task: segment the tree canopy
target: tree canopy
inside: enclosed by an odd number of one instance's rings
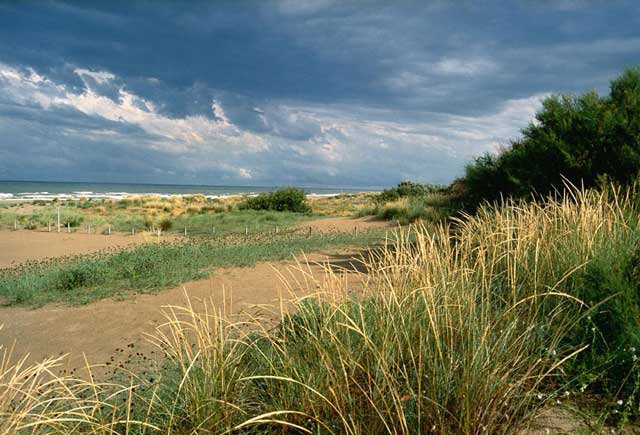
[[[577,96],[569,95],[553,95],[543,101],[542,109],[536,114],[535,119],[522,132],[522,138],[512,142],[510,146],[497,155],[485,154],[467,166],[465,175],[461,181],[465,197],[470,204],[474,206],[485,200],[491,201],[506,196],[521,198],[533,195],[544,195],[563,189],[565,179],[577,185],[584,183],[585,187],[591,187],[606,179],[625,185],[635,180],[640,170],[640,67],[628,69],[619,77],[611,82],[609,96],[599,96],[594,90]]]

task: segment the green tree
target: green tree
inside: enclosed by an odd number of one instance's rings
[[[532,195],[545,195],[563,189],[565,179],[577,185],[594,186],[604,177],[621,184],[628,184],[636,178],[640,167],[640,67],[627,70],[618,78],[612,82],[610,96],[601,97],[594,90],[578,96],[566,95],[556,95],[546,98],[534,121],[522,130],[522,139],[512,142],[510,147],[498,155],[485,154],[467,166],[463,182],[468,201],[473,207],[484,200],[493,201],[501,196],[528,197]]]

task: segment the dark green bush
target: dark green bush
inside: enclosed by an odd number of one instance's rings
[[[173,222],[168,218],[163,218],[159,223],[159,228],[162,229],[160,230],[165,232],[170,230],[172,228],[173,224]]]
[[[463,180],[466,203],[474,208],[483,201],[494,201],[503,196],[527,198],[533,195],[544,196],[557,191],[562,191],[567,180],[577,186],[596,187],[604,176],[621,185],[629,184],[636,178],[640,169],[640,67],[627,71],[611,83],[611,95],[602,97],[594,91],[577,96],[565,95],[548,97],[543,102],[543,108],[536,115],[536,120],[522,131],[522,139],[512,142],[511,146],[497,155],[485,154],[467,166]]]
[[[273,192],[260,194],[254,197],[246,198],[244,202],[239,207],[243,209],[263,210],[284,211],[303,213],[307,213],[311,210],[306,201],[306,196],[304,190],[296,188],[289,187],[276,190]]]
[[[595,308],[576,325],[575,333],[569,335],[572,346],[590,345],[568,363],[566,373],[575,378],[577,385],[589,385],[590,392],[614,397],[623,397],[625,402],[636,403],[640,377],[640,279],[640,245],[630,242],[625,247],[619,244],[614,248],[598,254],[583,270],[578,272],[568,282],[567,288],[577,297]]]

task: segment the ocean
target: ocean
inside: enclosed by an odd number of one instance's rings
[[[132,195],[154,194],[166,197],[177,195],[202,194],[209,197],[219,197],[240,194],[246,194],[250,195],[273,191],[279,187],[239,186],[178,185],[164,184],[95,183],[79,182],[52,182],[30,181],[0,181],[0,201],[29,200],[77,199],[82,197],[97,199],[117,199]],[[352,193],[370,191],[366,189],[362,189],[316,187],[312,188],[304,188],[307,194],[320,195],[333,195],[341,193]]]

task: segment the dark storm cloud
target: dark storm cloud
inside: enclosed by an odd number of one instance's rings
[[[530,120],[543,96],[552,92],[579,92],[593,88],[605,93],[610,80],[640,59],[640,9],[635,1],[568,1],[471,2],[467,1],[397,2],[370,1],[360,2],[282,0],[278,1],[160,2],[10,2],[0,4],[0,178],[46,178],[170,182],[265,184],[386,185],[405,178],[448,183],[471,157],[508,142]]]

